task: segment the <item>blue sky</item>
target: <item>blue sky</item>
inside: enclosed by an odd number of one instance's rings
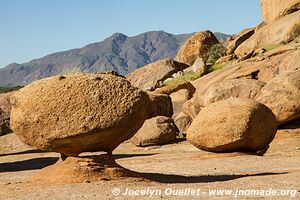
[[[162,30],[175,34],[195,32],[206,29],[232,34],[236,33],[245,28],[257,25],[262,21],[259,0],[165,0],[22,0],[0,0],[0,67],[3,67],[13,62],[22,63],[44,56],[50,53],[81,47],[94,42],[98,42],[113,34],[115,32],[120,32],[130,36],[136,35],[143,32],[155,30]]]

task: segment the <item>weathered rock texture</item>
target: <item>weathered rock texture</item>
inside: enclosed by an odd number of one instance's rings
[[[197,93],[202,93],[206,91],[208,87],[215,83],[225,79],[244,78],[258,79],[258,80],[266,83],[271,81],[275,77],[287,71],[298,69],[300,69],[300,50],[296,50],[296,47],[287,45],[274,50],[267,53],[261,58],[254,58],[238,63],[234,63],[229,65],[222,69],[217,70],[202,77],[196,80],[191,82],[196,89]]]
[[[262,0],[260,1],[261,5],[263,17],[263,20],[267,23],[271,22],[274,20],[293,12],[300,9],[300,1],[298,0]]]
[[[252,36],[254,34],[255,28],[249,28],[244,30],[239,33],[238,34],[233,41],[232,41],[228,44],[226,48],[227,48],[227,55],[233,54],[236,48],[246,40]]]
[[[217,60],[215,64],[227,64],[227,63],[236,59],[236,55],[232,54],[228,55],[222,57]]]
[[[176,136],[179,132],[178,128],[175,126],[174,121],[170,118],[162,116],[157,116],[159,117],[152,118],[145,121],[145,122],[139,131],[132,137],[131,142],[137,146],[141,146],[160,145],[167,144],[175,140]]]
[[[176,117],[174,120],[175,123],[181,134],[182,133],[186,133],[186,131],[190,125],[192,121],[192,118],[188,115],[183,112],[180,112]]]
[[[208,88],[213,85],[223,80],[242,78],[253,79],[257,79],[262,82],[267,83],[271,81],[275,77],[285,72],[293,70],[300,70],[300,50],[297,50],[297,43],[291,43],[265,53],[262,57],[256,58],[252,58],[248,60],[241,62],[230,64],[223,68],[210,73],[196,80],[191,82],[196,89],[194,96],[183,105],[182,110],[185,114],[189,115],[193,120],[201,109],[199,102],[198,96],[203,95]]]
[[[205,74],[206,74],[206,73],[208,69],[208,68],[205,63],[203,58],[197,58],[196,60],[191,67],[193,72],[195,72],[199,74],[201,76]]]
[[[190,91],[186,89],[182,89],[178,91],[171,94],[170,97],[172,101],[173,111],[173,115],[177,115],[182,109],[183,104],[191,98],[191,96],[189,92]]]
[[[250,99],[236,98],[232,98],[214,103],[202,109],[195,119],[193,121],[187,132],[187,140],[200,149],[215,152],[226,152],[243,151],[256,152],[266,148],[273,139],[277,130],[277,124],[275,116],[269,108],[262,104]]]
[[[108,155],[100,155],[100,156],[73,158],[75,157],[69,157],[64,161],[59,161],[55,164],[44,168],[40,171],[33,177],[33,181],[43,182],[55,184],[59,183],[70,183],[91,182],[105,180],[121,180],[129,177],[136,178],[140,178],[139,174],[124,168],[118,165],[112,157]]]
[[[207,30],[205,31],[199,32],[195,34],[185,42],[179,50],[176,56],[175,60],[179,61],[180,62],[185,63],[189,65],[193,65],[197,58],[203,58],[205,57],[207,52],[210,48],[212,46],[215,44],[219,43],[219,42],[213,33]]]
[[[278,76],[269,82],[266,86],[262,88],[261,92],[258,94],[257,101],[261,102],[267,106],[272,110],[276,117],[279,125],[300,118],[300,70],[293,71],[287,72]]]
[[[13,92],[10,92],[6,93],[0,93],[0,107],[3,111],[9,115],[10,115],[11,108],[12,106],[10,101],[10,97],[15,93]]]
[[[0,136],[4,135],[11,132],[10,129],[9,121],[9,117],[6,116],[4,111],[0,108]]]
[[[0,94],[0,136],[11,132],[10,123],[10,115],[11,109],[10,96],[15,92],[7,92],[9,93],[4,93]]]
[[[163,59],[165,60],[160,60],[153,63],[148,64],[143,67],[138,69],[131,73],[126,76],[127,80],[129,80],[132,85],[142,90],[153,90],[161,86],[162,86],[163,81],[170,77],[175,73],[183,70],[189,66],[185,64],[169,59]]]
[[[239,45],[235,51],[235,54],[240,58],[261,47],[265,47],[269,45],[289,42],[299,36],[300,32],[300,10],[291,14],[269,23],[256,31],[252,36],[240,45]]]
[[[165,94],[159,94],[151,92],[149,93],[148,93],[151,102],[149,116],[148,118],[152,118],[157,116],[161,116],[172,117],[173,113],[173,108],[172,101],[169,95]]]
[[[181,84],[175,85],[171,85],[165,86],[161,88],[158,88],[154,91],[151,93],[158,94],[165,94],[169,95],[180,90],[185,89],[189,91],[189,97],[192,97],[195,91],[195,87],[189,82],[186,82]]]
[[[264,83],[257,80],[251,79],[226,79],[224,80],[216,83],[212,85],[202,94],[198,96],[199,102],[200,105],[204,107],[212,103],[230,98],[249,98],[253,99],[255,98],[257,94],[265,84]]]
[[[175,85],[171,85],[156,89],[156,90],[151,93],[156,94],[165,94],[170,96],[172,102],[173,112],[173,116],[178,114],[181,111],[182,107],[183,104],[192,97],[195,91],[195,89],[193,85],[189,82],[186,82],[181,84]]]
[[[13,130],[20,138],[26,144],[42,149],[56,151],[68,156],[76,156],[82,152],[97,151],[103,151],[110,152],[116,148],[120,143],[131,138],[142,125],[149,115],[150,101],[147,94],[131,86],[125,78],[109,74],[76,74],[65,77],[59,76],[44,79],[34,82],[15,93],[12,97],[11,125]]]
[[[193,119],[197,116],[201,109],[201,107],[199,103],[198,97],[197,96],[199,95],[194,95],[194,97],[187,101],[182,105],[182,112],[189,116]]]

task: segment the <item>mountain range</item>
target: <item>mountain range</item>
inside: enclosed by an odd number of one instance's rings
[[[179,48],[193,33],[176,35],[161,31],[152,31],[136,35],[138,36],[129,37],[121,33],[115,33],[111,36],[100,42],[90,44],[81,48],[54,53],[38,59],[35,59],[23,64],[13,63],[5,67],[0,69],[0,86],[9,87],[20,85],[25,85],[31,82],[42,78],[60,74],[65,74],[77,72],[88,72],[111,71],[115,71],[122,75],[125,75],[147,64],[163,58],[174,58]],[[229,35],[217,32],[215,34],[220,41],[224,41]]]

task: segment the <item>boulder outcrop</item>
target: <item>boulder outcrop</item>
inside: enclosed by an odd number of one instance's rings
[[[169,78],[175,73],[179,71],[183,71],[185,69],[189,67],[189,66],[183,63],[178,62],[171,59],[163,59],[165,60],[160,60],[149,64],[134,71],[126,76],[127,80],[134,86],[139,88],[140,89],[145,91],[148,90],[154,90],[157,88],[162,86],[163,82],[164,81]]]
[[[300,118],[300,70],[286,72],[278,76],[265,85],[257,96],[256,100],[266,105],[272,110],[276,117],[279,125]]]
[[[263,47],[267,47],[269,45],[284,43],[290,42],[300,35],[300,10],[293,13],[285,16],[277,20],[271,22],[262,27],[255,32],[252,36],[237,47],[234,53],[240,58],[259,48]]]
[[[188,64],[188,65],[192,66],[197,59],[198,58],[203,58],[205,57],[208,50],[215,44],[219,43],[219,42],[215,36],[211,31],[206,30],[206,31],[199,32],[195,34],[184,43],[179,50],[176,56],[175,60],[176,60],[180,62]]]
[[[300,1],[298,0],[262,0],[260,1],[262,12],[264,22],[269,23],[276,19],[277,19],[291,13],[296,11],[300,9]]]
[[[229,43],[226,47],[227,49],[227,55],[233,54],[236,48],[249,38],[254,34],[255,28],[249,28],[247,29],[246,29],[242,31],[231,41]]]

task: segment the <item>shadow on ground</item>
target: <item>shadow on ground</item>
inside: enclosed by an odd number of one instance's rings
[[[300,120],[294,120],[294,121],[286,123],[280,126],[279,129],[296,129],[300,128]]]
[[[115,154],[113,155],[114,159],[119,159],[126,158],[135,157],[148,156],[157,155],[154,153],[149,153],[151,154],[147,153],[149,154]]]
[[[40,169],[53,164],[57,162],[59,158],[55,157],[45,157],[41,158],[36,158],[20,161],[10,162],[4,163],[0,163],[0,173],[7,172],[13,172],[20,171],[31,170]]]
[[[259,176],[267,176],[274,175],[287,174],[287,172],[275,173],[269,172],[265,172],[267,173],[248,174],[238,175],[211,175],[195,176],[191,176],[171,175],[167,174],[149,173],[140,173],[141,177],[148,179],[148,180],[157,182],[162,183],[203,183],[216,182],[220,182],[232,180],[241,178]]]
[[[241,178],[249,177],[264,176],[271,176],[276,175],[287,174],[287,172],[279,172],[277,173],[269,172],[250,174],[234,174],[230,175],[226,174],[222,175],[205,175],[191,176],[187,176],[172,174],[150,173],[144,173],[132,171],[136,176],[136,178],[140,178],[145,179],[151,181],[162,183],[198,183],[221,182],[233,180]],[[20,161],[10,162],[4,163],[0,163],[0,173],[7,172],[12,172],[30,170],[40,169],[53,164],[57,162],[60,159],[57,157],[43,157],[41,158],[36,158]],[[146,156],[150,156],[155,154],[114,154],[114,159],[131,157]]]
[[[16,152],[4,154],[0,154],[0,157],[3,156],[18,155],[24,154],[39,153],[43,153],[48,151],[38,150],[25,150],[27,151]]]

